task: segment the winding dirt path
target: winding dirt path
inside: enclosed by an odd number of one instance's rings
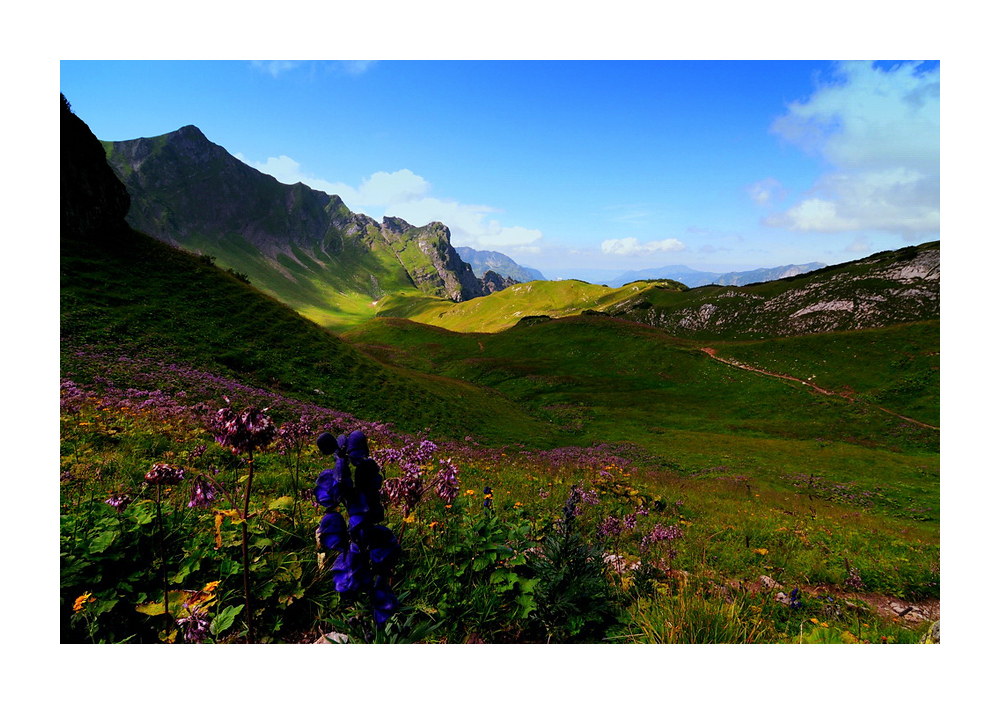
[[[764,375],[796,382],[809,387],[815,391],[824,395],[842,397],[853,404],[854,400],[849,394],[837,392],[822,388],[809,380],[803,380],[789,375],[771,372],[738,362],[734,360],[719,357],[715,349],[707,347],[699,349],[715,360],[733,367]],[[940,430],[940,428],[902,415],[880,406],[872,406],[877,409],[906,421],[929,429]]]

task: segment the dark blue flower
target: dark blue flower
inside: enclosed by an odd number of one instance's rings
[[[371,601],[374,613],[376,623],[380,625],[390,618],[392,614],[398,607],[398,602],[397,598],[389,588],[384,577],[378,576],[374,581],[371,593]]]
[[[377,496],[381,488],[383,480],[379,466],[374,460],[369,458],[361,460],[357,465],[355,473],[356,487],[370,497]]]
[[[348,548],[349,543],[347,526],[342,515],[336,512],[331,512],[324,515],[320,523],[319,530],[320,542],[324,549],[341,552]]]
[[[351,543],[348,549],[338,555],[331,568],[335,589],[341,593],[351,593],[368,588],[371,584],[371,574],[368,569],[366,557],[356,544]]]
[[[336,438],[332,434],[325,432],[318,436],[316,443],[320,451],[325,455],[330,455],[337,451],[338,445]]]
[[[360,430],[356,430],[349,435],[343,445],[345,447],[346,453],[352,463],[357,464],[362,460],[369,456],[369,451],[367,439],[364,433]]]
[[[366,531],[365,536],[368,546],[372,572],[379,574],[386,574],[392,570],[401,555],[401,549],[395,536],[389,528],[377,524]]]
[[[338,457],[334,468],[323,470],[316,481],[315,494],[317,502],[321,505],[329,508],[337,505],[345,496],[352,487],[351,475],[347,461]]]

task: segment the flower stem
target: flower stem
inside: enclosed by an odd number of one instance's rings
[[[253,455],[251,450],[248,457],[249,468],[244,500],[243,519],[241,526],[242,542],[242,554],[244,585],[245,605],[247,618],[248,642],[255,643],[250,591],[248,540],[248,530],[247,526],[253,475]]]
[[[161,487],[157,483],[156,492],[157,520],[159,539],[159,545],[164,602],[165,634],[169,635],[171,620],[169,610],[167,573],[164,544],[164,533],[161,506]]]

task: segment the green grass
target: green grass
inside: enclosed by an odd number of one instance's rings
[[[458,303],[412,294],[392,295],[378,305],[377,314],[381,317],[401,317],[459,332],[498,332],[518,324],[522,319],[534,316],[562,317],[578,315],[588,310],[600,311],[612,305],[653,290],[677,291],[682,285],[667,283],[638,283],[615,289],[574,280],[562,281],[536,281],[515,285],[491,295]]]
[[[402,428],[416,430],[431,426],[444,436],[461,437],[471,432],[508,441],[516,437],[544,438],[548,431],[544,424],[528,416],[510,400],[457,379],[442,379],[417,372],[386,367],[288,308],[201,259],[131,231],[105,241],[63,241],[61,256],[61,324],[63,373],[88,382],[93,375],[114,376],[114,369],[83,368],[74,352],[85,346],[136,357],[160,359],[230,376],[255,386],[313,401],[320,399],[358,417],[396,423]]]

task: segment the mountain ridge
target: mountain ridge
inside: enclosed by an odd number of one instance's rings
[[[708,285],[738,286],[775,280],[806,273],[826,267],[825,263],[811,262],[806,264],[795,264],[772,267],[762,267],[751,270],[720,273],[695,270],[685,265],[668,265],[661,267],[627,272],[612,279],[596,282],[614,287],[618,287],[642,280],[669,279],[677,281],[693,288]]]
[[[133,205],[126,219],[131,226],[162,241],[211,258],[248,276],[255,285],[306,314],[326,312],[333,321],[338,315],[366,317],[366,307],[386,293],[414,289],[458,302],[486,295],[499,284],[494,280],[487,288],[451,244],[450,230],[439,221],[417,227],[399,218],[385,217],[381,223],[366,215],[350,211],[341,198],[301,184],[287,185],[250,167],[210,140],[193,124],[172,132],[155,137],[103,143],[108,162],[127,189]]]

